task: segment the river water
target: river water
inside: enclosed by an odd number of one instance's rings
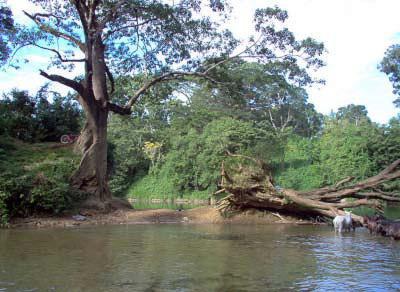
[[[125,225],[63,229],[23,230],[0,230],[0,291],[267,291],[309,290],[326,291],[375,291],[379,290],[392,291],[400,290],[400,243],[386,238],[371,236],[363,227],[354,232],[336,236],[329,226],[255,225],[163,225]]]

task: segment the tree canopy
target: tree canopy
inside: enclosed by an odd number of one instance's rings
[[[393,93],[398,96],[400,96],[400,44],[396,44],[389,47],[385,53],[384,57],[380,64],[379,69],[383,72],[388,75],[389,79],[392,84],[393,88]],[[400,97],[397,97],[394,102],[397,107],[400,107]]]
[[[11,43],[13,40],[13,36],[15,32],[15,28],[13,16],[11,9],[4,4],[5,3],[0,2],[0,65],[3,65],[8,59],[11,52]]]

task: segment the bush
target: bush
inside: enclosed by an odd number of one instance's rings
[[[150,199],[154,198],[161,199],[172,199],[178,197],[177,191],[173,184],[172,180],[167,177],[150,174],[146,176],[139,179],[134,183],[133,183],[128,191],[128,196],[131,197],[143,199]]]
[[[296,168],[290,168],[286,170],[282,173],[276,177],[277,184],[285,188],[289,188],[303,191],[318,188],[323,186],[324,182],[324,178],[320,168],[318,165],[309,165]]]
[[[142,199],[164,199],[162,200],[171,199],[181,198],[194,199],[206,199],[210,197],[211,192],[207,190],[200,191],[198,190],[190,190],[178,191],[169,177],[158,174],[149,174],[149,175],[142,177],[132,184],[128,192],[128,196],[133,198]]]
[[[73,203],[83,198],[83,194],[78,193],[70,188],[68,181],[71,174],[75,167],[74,161],[60,160],[50,164],[45,164],[40,166],[41,171],[25,171],[21,169],[13,169],[1,175],[0,182],[0,206],[2,219],[7,219],[14,216],[28,216],[37,213],[59,214],[61,212],[72,207]]]
[[[84,194],[77,192],[70,188],[69,183],[69,179],[71,175],[76,168],[78,161],[70,149],[51,149],[44,145],[37,144],[33,145],[25,144],[21,144],[13,150],[7,150],[0,168],[0,223],[5,224],[12,217],[18,216],[23,217],[38,213],[57,214],[72,207],[74,203],[84,198]]]
[[[58,141],[61,135],[68,133],[75,133],[79,132],[80,126],[81,111],[76,103],[71,96],[62,96],[48,90],[48,85],[46,85],[39,90],[35,98],[31,96],[25,91],[13,90],[9,93],[4,95],[4,98],[0,100],[0,135],[8,135],[14,138],[27,142],[50,141]],[[52,103],[48,102],[52,99]]]

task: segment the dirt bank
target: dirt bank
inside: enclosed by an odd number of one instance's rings
[[[248,211],[225,218],[215,208],[207,206],[194,209],[179,211],[167,209],[141,210],[118,210],[107,214],[83,212],[78,216],[72,214],[59,217],[40,217],[18,218],[11,220],[9,228],[30,227],[36,228],[57,227],[67,227],[97,225],[134,224],[229,224],[264,224],[279,223],[302,224],[313,224],[310,222],[306,221],[284,216],[274,213],[255,211]]]

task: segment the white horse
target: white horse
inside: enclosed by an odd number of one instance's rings
[[[345,231],[350,231],[352,227],[353,231],[354,230],[353,221],[352,222],[351,212],[347,212],[346,210],[344,217],[343,215],[338,215],[333,219],[333,223],[335,231],[340,233],[344,230]]]

